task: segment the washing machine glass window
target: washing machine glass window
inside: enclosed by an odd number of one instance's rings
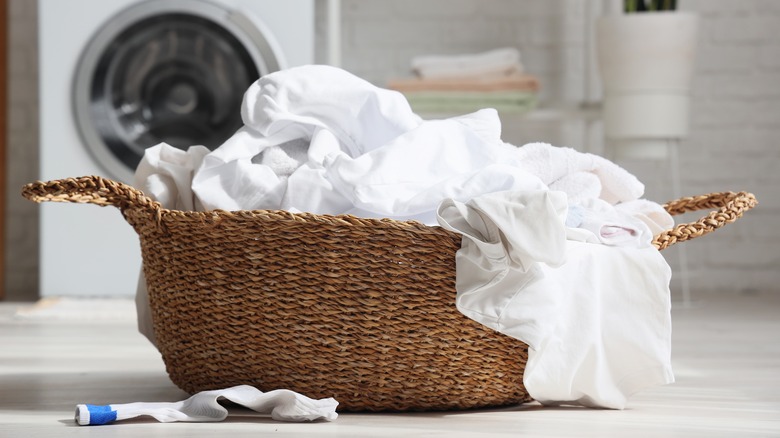
[[[200,10],[195,14],[177,9],[130,14],[117,22],[107,24],[93,39],[83,55],[75,77],[74,98],[76,119],[84,141],[97,160],[112,176],[122,180],[129,180],[147,148],[163,142],[182,149],[195,145],[203,145],[214,150],[242,126],[240,110],[243,95],[247,88],[262,75],[274,70],[277,63],[268,43],[256,32],[247,31],[247,20],[230,13]],[[197,2],[177,2],[191,6]]]

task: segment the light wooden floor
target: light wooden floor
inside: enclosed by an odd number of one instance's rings
[[[19,304],[0,304],[0,437],[152,437],[325,436],[384,437],[414,436],[437,437],[525,436],[630,437],[780,437],[780,293],[743,295],[698,295],[692,308],[674,310],[674,363],[677,383],[635,395],[625,411],[544,408],[534,404],[506,409],[424,414],[343,414],[333,423],[287,424],[239,411],[221,423],[160,424],[149,418],[104,426],[79,427],[71,420],[76,403],[106,404],[139,401],[177,401],[187,397],[169,382],[158,354],[135,330],[131,302],[115,302],[80,306],[62,305],[18,313]]]

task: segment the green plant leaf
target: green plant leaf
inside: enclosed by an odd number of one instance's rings
[[[627,13],[649,12],[664,11],[671,11],[676,10],[677,4],[677,0],[624,0],[624,12]]]

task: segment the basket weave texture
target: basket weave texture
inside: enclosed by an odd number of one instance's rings
[[[76,202],[118,207],[139,236],[157,344],[172,382],[189,393],[247,383],[264,391],[287,388],[315,398],[336,397],[341,411],[449,410],[517,404],[531,400],[522,383],[528,347],[521,342],[491,330],[463,316],[455,307],[455,254],[460,246],[461,236],[438,227],[409,222],[262,210],[190,212],[168,210],[128,185],[94,176],[28,184],[22,194],[33,201]],[[700,236],[733,221],[757,203],[752,194],[728,192],[678,200],[665,206],[673,214],[706,208],[719,208],[697,222],[680,225],[655,237],[654,245],[659,249]]]

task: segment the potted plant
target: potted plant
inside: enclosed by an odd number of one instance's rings
[[[689,93],[694,64],[697,35],[698,17],[693,13],[677,11],[677,2],[673,0],[624,0],[623,14],[598,18],[596,26],[596,43],[599,67],[604,93],[603,105],[605,136],[609,139],[658,139],[683,138],[688,134],[690,97]]]

